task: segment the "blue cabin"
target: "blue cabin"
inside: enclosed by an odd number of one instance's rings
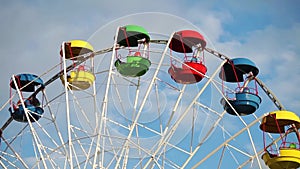
[[[40,86],[41,87],[45,86],[44,85],[43,80],[36,75],[30,74],[19,74],[15,76],[15,81],[16,79],[17,86],[15,84],[12,78],[10,81],[10,85],[11,89],[17,89],[16,87],[18,87],[23,95],[26,94],[23,92],[30,94],[36,91],[36,87]],[[40,119],[41,115],[45,112],[44,111],[40,106],[40,103],[36,96],[32,96],[26,99],[22,98],[24,102],[25,106],[29,111],[29,118],[31,122],[34,122]],[[24,108],[21,103],[19,100],[17,104],[11,103],[11,108],[10,106],[9,111],[13,119],[20,122],[28,122],[27,118],[26,117]]]
[[[234,115],[241,115],[239,116],[248,115],[254,113],[258,109],[262,99],[258,96],[257,87],[253,88],[248,87],[248,85],[252,79],[250,76],[257,76],[259,71],[255,64],[250,60],[246,58],[236,58],[230,60],[224,65],[222,70],[219,75],[222,80],[226,82],[235,83],[238,85],[237,89],[233,92],[229,93],[234,97],[225,96],[227,97],[221,99],[221,103],[224,108],[229,114]],[[239,82],[244,82],[244,84],[241,88]]]

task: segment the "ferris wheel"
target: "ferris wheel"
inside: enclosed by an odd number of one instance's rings
[[[5,105],[1,106],[1,114],[5,111],[11,115],[7,121],[2,119],[1,135],[0,166],[4,168],[195,168],[270,168],[282,168],[291,169],[300,167],[300,118],[294,113],[286,110],[275,96],[258,77],[259,69],[251,59],[241,57],[231,58],[207,46],[206,38],[198,31],[185,29],[176,31],[168,36],[161,36],[150,32],[140,25],[122,25],[116,28],[116,33],[110,36],[115,40],[111,47],[96,51],[89,42],[82,40],[72,40],[63,42],[60,47],[60,62],[42,75],[23,73],[12,76],[10,82],[10,97]],[[274,104],[274,109],[267,112],[260,112],[265,102]]]

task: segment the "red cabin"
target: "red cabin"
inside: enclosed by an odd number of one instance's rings
[[[169,47],[171,52],[173,51],[184,54],[184,58],[183,62],[179,62],[171,57],[171,66],[168,71],[174,81],[178,83],[185,84],[191,84],[196,83],[202,80],[206,73],[207,69],[203,62],[204,58],[201,54],[206,45],[206,42],[203,36],[199,33],[195,31],[191,30],[184,30],[175,33],[171,41]],[[192,56],[188,56],[186,55],[192,52]]]

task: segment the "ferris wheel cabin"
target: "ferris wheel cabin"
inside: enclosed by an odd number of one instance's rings
[[[118,45],[121,46],[128,48],[129,52],[129,53],[124,61],[122,61],[122,58],[118,58],[115,62],[115,68],[116,66],[118,72],[123,76],[132,77],[138,77],[143,75],[148,71],[151,64],[148,54],[149,46],[148,44],[150,40],[150,37],[148,33],[143,27],[135,25],[126,25],[128,26],[121,27],[119,30],[117,40]],[[142,52],[140,52],[140,46],[144,44],[144,48]],[[138,49],[133,50],[132,47],[138,47]]]
[[[85,90],[89,88],[93,83],[95,81],[95,77],[93,73],[84,65],[80,65],[75,69],[70,72],[71,73],[67,75],[67,81],[71,90]],[[79,58],[77,57],[79,56],[90,52],[94,52],[94,50],[92,46],[87,42],[82,40],[72,40],[66,43],[65,44],[65,51],[59,51],[62,57],[64,53],[67,60],[68,59],[73,61]],[[60,78],[63,84],[65,84],[64,76],[63,74]]]
[[[44,112],[44,110],[40,107],[40,103],[38,99],[34,96],[31,97],[26,99],[22,99],[26,108],[26,110],[24,108],[22,104],[20,99],[17,104],[11,102],[11,106],[9,109],[10,114],[13,119],[19,122],[28,122],[25,112],[27,110],[28,110],[28,116],[30,121],[33,122],[39,120]],[[17,85],[18,89],[20,89],[21,93],[24,92],[35,92],[35,88],[38,86],[42,86],[44,85],[42,79],[35,75],[31,74],[20,74],[15,76],[15,78]],[[17,90],[16,85],[14,85],[14,82],[12,78],[10,81],[10,87],[13,89]]]
[[[288,111],[276,111],[270,113],[264,117],[260,126],[261,130],[268,133],[274,133],[281,134],[282,143],[279,148],[274,151],[271,150],[272,146],[268,147],[265,147],[265,153],[261,156],[267,166],[271,169],[295,169],[300,167],[300,136],[299,132],[300,124],[300,119],[295,113]],[[297,142],[290,142],[286,139],[288,135],[294,134],[295,132]],[[290,128],[286,130],[286,127],[288,127],[291,126]]]
[[[196,83],[202,80],[207,71],[207,69],[205,65],[204,65],[201,60],[200,62],[198,57],[205,47],[206,46],[206,42],[203,36],[199,33],[195,31],[191,30],[185,30],[177,32],[176,32],[172,38],[169,47],[171,51],[173,51],[184,54],[184,60],[181,66],[176,66],[171,59],[171,66],[168,71],[168,72],[173,80],[178,83],[185,84],[191,84]],[[189,58],[185,55],[188,53],[191,53],[195,52],[193,48],[197,48],[196,55]]]
[[[233,99],[227,96],[221,99],[221,103],[227,112],[232,115],[249,115],[253,113],[258,109],[262,99],[258,96],[257,85],[255,90],[247,86],[252,79],[245,76],[250,74],[256,77],[259,71],[255,64],[250,60],[246,58],[236,58],[229,61],[223,65],[222,70],[219,75],[222,80],[226,82],[237,83],[238,87],[233,94],[234,95]],[[244,82],[244,86],[242,87],[239,86],[239,82]]]

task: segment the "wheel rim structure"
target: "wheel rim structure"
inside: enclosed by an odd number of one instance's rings
[[[149,51],[151,66],[145,75],[138,77],[123,77],[114,66],[117,54],[125,55],[129,52],[127,47],[117,46],[117,37],[111,48],[106,49],[81,55],[78,60],[67,60],[63,57],[62,62],[39,77],[44,78],[49,78],[44,87],[39,88],[33,94],[43,98],[42,108],[46,111],[40,120],[26,123],[19,123],[10,118],[3,126],[1,130],[1,158],[0,165],[4,168],[195,168],[263,168],[260,156],[263,152],[262,139],[257,134],[259,123],[264,116],[261,112],[257,113],[260,117],[254,114],[245,117],[228,115],[219,102],[220,98],[226,98],[222,88],[231,88],[223,85],[218,75],[224,65],[230,58],[212,49],[206,48],[201,51],[205,54],[208,72],[199,83],[191,84],[178,84],[167,74],[171,58],[183,64],[180,55],[176,53],[170,54],[169,44],[175,32],[161,40],[150,40],[151,45]],[[67,80],[67,72],[81,64],[89,65],[96,78],[91,87],[86,90],[71,90],[67,83],[63,86],[57,79],[62,76]],[[254,77],[260,86],[264,86],[263,90],[275,99],[268,102],[274,102],[279,109],[283,109],[277,98],[270,92],[258,78]],[[13,96],[9,100],[23,98],[19,89]],[[9,101],[0,108],[4,112],[9,105]],[[118,37],[119,27],[114,36]]]

